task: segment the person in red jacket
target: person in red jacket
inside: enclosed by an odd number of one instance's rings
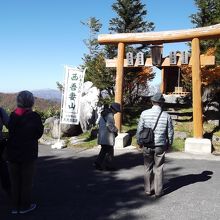
[[[9,134],[7,150],[7,158],[9,162],[9,169],[11,181],[12,208],[11,214],[16,214],[18,213],[23,214],[31,211],[36,208],[36,204],[31,203],[32,184],[34,172],[35,162],[38,156],[38,139],[42,136],[44,128],[41,119],[40,115],[32,110],[34,103],[34,97],[32,93],[28,91],[21,91],[17,96],[17,108],[10,114],[9,125],[8,123]]]

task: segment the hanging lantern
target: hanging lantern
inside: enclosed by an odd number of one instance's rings
[[[162,55],[163,45],[152,45],[148,47],[152,48],[151,49],[152,65],[155,66],[160,66],[162,61]]]

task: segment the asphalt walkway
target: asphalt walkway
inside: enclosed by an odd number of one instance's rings
[[[98,171],[93,168],[92,164],[99,151],[98,147],[92,149],[68,148],[57,150],[52,149],[48,146],[41,145],[39,151],[39,156],[33,189],[33,199],[38,205],[37,209],[30,213],[23,215],[20,214],[16,215],[10,215],[10,201],[0,188],[0,220],[93,220],[107,220],[111,219],[124,220],[186,220],[200,219],[201,220],[220,220],[220,156],[204,156],[181,153],[168,153],[166,157],[165,172],[165,195],[159,199],[149,198],[145,197],[143,187],[143,160],[141,152],[133,148],[115,149],[115,163],[118,169],[117,171]]]

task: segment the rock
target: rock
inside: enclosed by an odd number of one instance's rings
[[[70,137],[78,135],[83,132],[85,132],[89,130],[94,126],[96,125],[98,120],[100,116],[101,108],[98,104],[100,92],[97,88],[93,86],[93,83],[88,81],[84,83],[81,101],[80,112],[80,124],[78,125],[65,124],[61,124],[61,131],[60,131],[59,131],[59,126],[60,120],[58,117],[51,117],[47,119],[46,120],[44,124],[45,126],[45,133],[49,134],[50,133],[53,138],[59,138],[59,133],[60,132],[60,138],[61,137]]]
[[[80,125],[63,124],[61,124],[61,125],[61,136],[64,137],[69,137],[76,136],[82,133],[82,129],[81,129]]]
[[[215,135],[213,135],[212,140],[213,143],[220,145],[220,137]]]
[[[54,118],[53,125],[51,131],[51,136],[54,138],[59,138],[59,121],[61,121],[57,118]]]
[[[80,121],[81,128],[83,132],[87,131],[93,127],[96,123],[97,122],[99,109],[98,104],[100,91],[95,87],[92,87],[92,83],[90,82],[85,82],[84,85],[83,95],[81,99]]]

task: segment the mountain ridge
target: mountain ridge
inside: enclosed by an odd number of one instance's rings
[[[61,98],[61,92],[59,90],[53,89],[35,89],[37,90],[33,90],[31,91],[35,97],[42,98],[48,100],[50,100],[60,102]]]
[[[48,97],[50,96],[45,96],[47,98],[40,98],[44,95],[38,94],[36,96],[34,91],[33,94],[35,98],[35,102],[34,109],[41,111],[45,111],[52,108],[56,110],[60,110],[60,99],[57,98],[57,96],[50,95],[51,98]],[[8,111],[13,111],[16,107],[16,98],[18,93],[6,93],[0,92],[0,107],[2,107]],[[40,95],[41,97],[39,97]]]

